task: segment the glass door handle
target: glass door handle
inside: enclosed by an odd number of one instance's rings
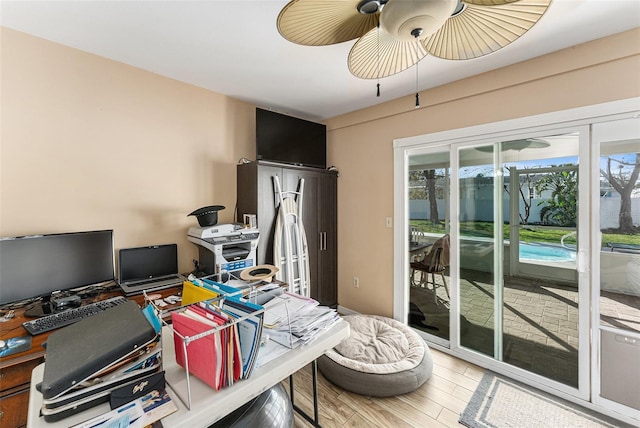
[[[582,273],[586,272],[587,260],[587,256],[585,251],[584,250],[580,250],[577,254],[576,266],[578,273]]]

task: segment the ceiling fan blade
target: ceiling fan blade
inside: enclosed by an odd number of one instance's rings
[[[380,13],[362,14],[357,10],[358,0],[292,0],[282,10],[277,19],[277,29],[285,39],[297,44],[311,46],[319,46],[335,44],[355,39],[365,34],[371,29],[377,26]]]
[[[481,6],[491,6],[502,5],[516,2],[521,0],[460,0],[464,3]]]
[[[545,12],[552,0],[521,0],[513,3],[487,7],[466,4],[462,11],[448,19],[442,27],[431,36],[423,41],[425,48],[429,54],[440,58],[452,60],[473,59],[494,52],[506,46],[514,41],[535,25]]]
[[[350,71],[354,76],[365,79],[372,79],[383,78],[401,72],[412,66],[425,57],[427,53],[422,44],[417,41],[399,41],[392,37],[382,30],[376,27],[360,38],[353,46],[348,57],[348,66]]]

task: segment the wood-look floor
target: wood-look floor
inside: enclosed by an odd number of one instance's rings
[[[322,427],[379,427],[383,428],[418,427],[462,427],[458,422],[459,416],[465,408],[484,373],[484,369],[435,350],[431,349],[434,362],[433,374],[422,387],[413,392],[399,396],[386,398],[368,397],[346,391],[331,383],[318,372],[319,417]],[[309,365],[294,375],[294,402],[309,415],[313,416],[311,388],[311,370]],[[305,428],[313,426],[296,413],[295,418],[295,428]],[[285,389],[289,390],[288,378],[284,383]]]

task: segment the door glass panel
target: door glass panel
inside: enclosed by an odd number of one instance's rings
[[[465,347],[489,356],[494,357],[495,335],[495,300],[496,290],[494,272],[494,185],[493,146],[460,150],[459,187],[460,198],[459,205],[460,273],[460,314],[459,318],[461,346]]]
[[[602,325],[640,333],[640,156],[640,140],[603,143],[601,146],[600,167],[600,223],[601,241],[600,264],[600,319]]]
[[[488,146],[461,149],[460,154],[459,183],[460,195],[459,232],[460,242],[460,345],[504,362],[574,387],[578,387],[578,278],[576,267],[578,180],[578,133],[507,141]]]
[[[441,238],[448,237],[449,227],[449,180],[450,172],[449,151],[446,152],[412,156],[409,163],[408,191],[409,209],[409,258],[410,262],[409,277],[410,290],[409,303],[409,325],[426,333],[448,341],[450,337],[450,324],[449,320],[450,302],[449,253],[448,247],[440,249]]]
[[[640,367],[637,363],[640,359],[640,119],[629,119],[594,126],[595,140],[600,142],[599,177],[599,196],[596,203],[599,208],[599,262],[600,268],[599,325],[599,371],[595,374],[599,381],[601,397],[640,411],[640,397],[636,382],[630,380],[640,377]]]

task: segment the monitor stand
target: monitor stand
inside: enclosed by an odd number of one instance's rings
[[[25,310],[24,315],[26,317],[37,318],[61,312],[81,305],[81,297],[75,295],[58,298],[54,298],[48,297],[37,303]]]
[[[36,318],[45,316],[53,314],[57,312],[53,305],[50,301],[45,301],[41,302],[37,302],[23,312],[25,317]]]

